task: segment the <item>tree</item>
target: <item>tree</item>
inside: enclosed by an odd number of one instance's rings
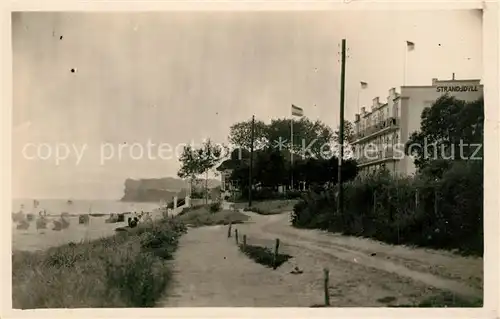
[[[202,146],[201,148],[196,151],[197,155],[198,171],[199,174],[205,174],[205,202],[208,203],[208,173],[212,170],[214,170],[215,166],[219,163],[223,154],[224,149],[225,148],[213,143],[209,138]]]
[[[354,140],[354,127],[352,123],[348,120],[344,120],[344,144],[346,143],[351,144]],[[334,133],[334,138],[333,136],[334,141],[338,144],[340,144],[340,134],[339,130],[340,126],[339,127]]]
[[[331,144],[333,137],[333,130],[319,120],[314,122],[304,117],[299,120],[293,120],[294,152],[305,157],[315,156],[317,157],[321,155],[321,147],[325,144]],[[254,132],[254,150],[267,148],[284,149],[290,149],[291,127],[291,119],[284,118],[282,119],[273,119],[269,125],[261,121],[255,121]],[[228,140],[236,147],[250,150],[251,128],[251,120],[248,121],[237,123],[231,126]]]
[[[193,148],[190,145],[184,146],[183,151],[180,158],[181,166],[177,174],[180,178],[185,179],[189,179],[190,185],[190,193],[194,192],[193,191],[193,183],[196,179],[196,178],[199,173],[199,166],[197,154]]]
[[[313,157],[317,158],[322,157],[322,152],[324,145],[328,145],[332,142],[333,136],[333,132],[330,127],[318,120],[314,122],[305,117],[304,117],[297,121],[293,119],[293,152],[300,155],[304,158]],[[267,126],[266,135],[269,142],[268,147],[279,148],[286,144],[288,149],[290,149],[291,127],[291,119],[282,118],[274,120]]]
[[[355,138],[354,133],[354,127],[351,121],[345,120],[344,123],[344,144],[343,142],[344,148],[344,159],[349,158],[351,158],[354,152],[353,153],[353,149],[352,142],[353,144]],[[339,146],[340,144],[340,134],[339,130],[340,128],[340,124],[338,128],[334,133],[334,135],[333,139],[336,145]],[[336,156],[337,154],[337,156],[341,155],[339,154],[340,150],[338,148]]]
[[[434,160],[454,161],[471,159],[474,156],[482,158],[482,147],[484,132],[484,102],[482,98],[472,102],[467,102],[448,95],[444,95],[435,101],[432,106],[424,109],[421,115],[421,120],[420,131],[413,132],[405,146],[405,154],[414,157],[414,163],[418,170],[422,170]],[[446,164],[440,163],[439,167],[444,168]],[[439,174],[443,174],[443,169],[439,169]]]
[[[256,152],[256,158],[254,170],[255,170],[255,180],[259,183],[264,187],[269,187],[275,189],[280,185],[284,184],[284,180],[287,179],[287,171],[285,165],[285,160],[283,157],[282,153],[277,150],[269,148]]]
[[[338,180],[338,160],[336,156],[328,159],[308,159],[300,161],[296,167],[296,175],[299,177],[309,185],[315,185],[323,188],[329,185],[335,185]],[[342,170],[343,181],[347,181],[353,179],[358,173],[357,163],[351,159],[343,161]]]
[[[253,171],[253,185],[259,185],[264,188],[276,190],[277,186],[289,184],[292,169],[296,180],[304,181],[309,185],[324,189],[337,183],[337,165],[338,161],[336,157],[326,159],[320,158],[314,158],[298,159],[292,168],[290,165],[289,152],[284,150],[282,152],[269,148],[254,152],[255,159]],[[239,161],[240,165],[233,166],[234,169],[231,178],[234,180],[239,180],[242,186],[243,194],[247,194],[249,182],[249,168],[248,161]],[[342,167],[342,173],[345,181],[351,180],[357,175],[358,171],[357,165],[355,161],[350,159],[345,161]]]
[[[251,137],[252,119],[234,124],[230,127],[230,131],[228,139],[231,144],[236,148],[240,148],[250,150],[251,146]],[[266,129],[266,125],[264,122],[255,120],[254,125],[254,149],[258,149],[262,147],[267,144],[266,136],[265,133]]]
[[[188,145],[184,147],[180,160],[182,165],[177,175],[182,178],[189,178],[191,183],[191,192],[193,187],[193,182],[198,175],[205,174],[205,199],[208,204],[208,173],[215,168],[215,166],[219,163],[224,150],[224,147],[213,143],[209,138],[199,149],[195,149]]]
[[[299,120],[293,120],[293,129],[294,137],[293,148],[294,166],[291,165],[290,141],[291,133],[291,119],[274,119],[267,125],[262,122],[258,122],[259,128],[255,130],[255,135],[260,141],[260,148],[254,151],[253,181],[251,185],[258,185],[262,187],[275,190],[278,185],[289,185],[293,170],[294,181],[305,181],[309,184],[317,184],[323,187],[336,183],[337,169],[337,161],[332,152],[332,145],[334,138],[334,133],[332,129],[320,121],[312,121],[304,117]],[[239,181],[242,188],[243,194],[247,194],[249,182],[249,152],[241,152],[242,156],[236,156],[240,151],[234,150],[230,159],[224,162],[222,166],[233,169],[231,179]],[[248,121],[232,125],[229,140],[234,144],[250,146],[251,121]],[[354,161],[344,163],[343,173],[346,181],[357,175],[357,167]],[[347,124],[351,129],[347,131],[346,137],[350,139],[352,135],[352,125]],[[246,150],[249,148],[241,147]]]

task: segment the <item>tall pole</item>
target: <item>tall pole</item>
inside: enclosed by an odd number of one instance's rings
[[[256,117],[252,116],[251,129],[251,136],[250,151],[250,155],[249,176],[249,194],[248,201],[249,199],[248,206],[251,207],[252,205],[252,198],[253,178],[253,160],[254,140],[254,126],[255,118]]]
[[[357,112],[359,115],[360,111],[360,99],[361,87],[358,88],[357,101]]]
[[[291,123],[291,138],[290,142],[291,148],[290,147],[291,172],[291,181],[290,190],[293,190],[294,186],[293,179],[294,172],[293,170],[294,166],[293,151],[293,145],[294,147],[293,140],[293,116],[292,114]]]
[[[338,161],[338,192],[337,209],[342,219],[343,217],[343,192],[342,169],[342,165],[344,153],[344,145],[343,147],[344,139],[344,122],[345,82],[345,74],[346,52],[346,40],[342,38],[341,55],[341,79],[340,102],[340,118],[339,137],[339,141],[340,151]]]

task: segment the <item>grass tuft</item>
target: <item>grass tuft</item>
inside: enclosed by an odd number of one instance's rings
[[[391,307],[407,307],[430,308],[441,308],[445,307],[452,308],[470,308],[483,307],[483,302],[482,298],[465,299],[450,292],[444,292],[432,296],[415,305],[406,305],[388,306]]]
[[[274,263],[274,253],[270,248],[253,245],[249,245],[245,245],[247,246],[239,245],[239,249],[251,259],[260,264],[271,268],[276,269],[289,260],[292,256],[285,254],[279,254],[276,256],[276,260]]]

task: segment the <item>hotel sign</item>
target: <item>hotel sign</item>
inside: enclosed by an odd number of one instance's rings
[[[478,86],[479,85],[450,85],[446,86],[437,86],[436,91],[439,92],[445,93],[452,92],[475,92],[479,91]]]

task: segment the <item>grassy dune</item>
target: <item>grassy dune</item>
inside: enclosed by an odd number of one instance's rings
[[[280,200],[258,201],[253,203],[251,208],[248,207],[248,203],[237,203],[236,206],[238,208],[242,208],[246,211],[251,211],[262,215],[266,215],[279,214],[285,212],[292,212],[295,204],[299,201],[294,199],[292,200]]]
[[[195,227],[217,225],[226,225],[230,223],[235,224],[242,223],[249,219],[248,216],[237,211],[227,210],[210,211],[210,205],[203,205],[201,206],[194,207],[185,211],[177,217],[181,221],[187,225],[191,225]]]
[[[177,246],[178,239],[185,231],[185,226],[177,220],[162,220],[150,224],[146,224],[126,232],[120,232],[111,237],[84,243],[70,244],[38,252],[15,252],[12,257],[13,267],[12,283],[13,287],[13,307],[17,309],[52,308],[139,307],[152,307],[168,285],[171,275],[165,261],[170,259]]]

